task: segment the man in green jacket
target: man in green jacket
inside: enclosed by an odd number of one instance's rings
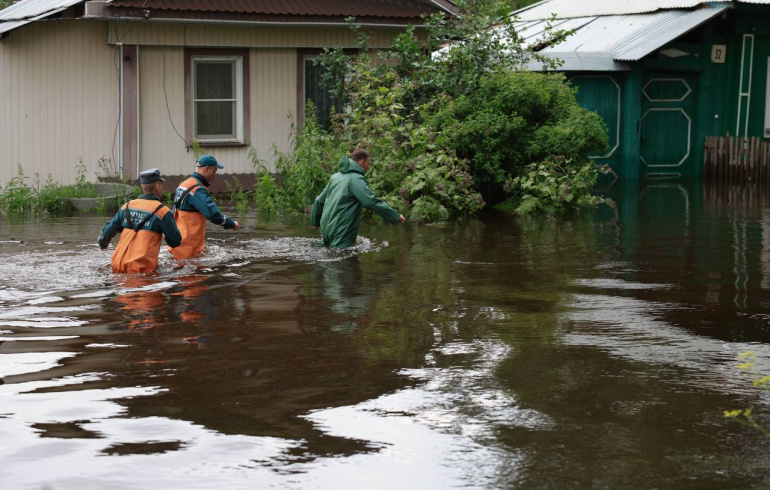
[[[344,155],[339,162],[339,172],[334,174],[321,194],[316,198],[311,211],[311,225],[316,228],[320,226],[324,245],[333,248],[345,248],[355,245],[358,233],[360,216],[362,207],[372,210],[393,225],[404,222],[405,218],[374,195],[363,176],[369,167],[370,159],[368,152],[362,149],[355,149],[350,158]]]

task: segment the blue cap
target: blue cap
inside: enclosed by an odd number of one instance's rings
[[[139,174],[139,179],[141,184],[151,184],[160,181],[166,181],[161,176],[160,170],[156,168],[152,168],[144,171]]]
[[[210,155],[202,155],[198,160],[197,165],[202,167],[215,166],[219,169],[223,169],[225,167],[218,163],[214,157]]]

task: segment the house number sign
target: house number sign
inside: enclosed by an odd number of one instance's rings
[[[711,61],[714,63],[725,63],[726,55],[726,45],[712,45]]]

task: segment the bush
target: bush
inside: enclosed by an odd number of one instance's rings
[[[292,128],[293,140],[293,152],[285,153],[273,146],[273,152],[276,158],[276,171],[281,174],[280,185],[264,166],[253,149],[250,153],[257,177],[255,200],[259,209],[270,213],[280,210],[302,213],[309,213],[316,196],[322,192],[329,178],[337,169],[337,164],[341,155],[347,152],[346,144],[318,124],[315,109],[309,100],[305,109],[305,116],[301,131]]]
[[[438,143],[454,149],[461,158],[467,158],[471,163],[471,172],[487,200],[496,203],[505,197],[510,187],[510,181],[524,172],[527,165],[557,155],[567,161],[583,163],[588,161],[588,154],[604,149],[607,144],[606,127],[599,116],[578,106],[572,89],[562,75],[520,71],[498,71],[485,77],[480,81],[478,90],[449,101],[430,121],[442,133]]]
[[[592,194],[592,189],[597,182],[598,176],[597,170],[603,173],[609,173],[608,167],[597,167],[589,161],[575,166],[563,157],[550,157],[542,162],[528,165],[522,175],[514,179],[513,185],[521,190],[520,205],[515,209],[518,214],[530,214],[536,212],[544,212],[549,214],[570,209],[577,209],[585,207],[594,207],[602,203],[610,203],[609,200]]]
[[[82,161],[76,166],[76,180],[75,185],[63,186],[53,181],[50,174],[45,182],[41,182],[40,176],[36,174],[31,185],[27,182],[31,179],[23,173],[23,169],[19,165],[17,175],[9,181],[5,187],[0,189],[0,213],[7,215],[15,215],[29,213],[48,213],[55,214],[64,210],[64,200],[71,198],[97,197],[96,189],[94,184],[86,180],[86,168]]]

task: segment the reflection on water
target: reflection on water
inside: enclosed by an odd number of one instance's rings
[[[762,422],[770,423],[770,405],[734,366],[738,352],[757,351],[759,371],[770,373],[767,321],[770,315],[770,203],[761,195],[742,196],[686,184],[620,185],[614,190],[618,208],[566,219],[520,219],[491,212],[478,219],[427,226],[363,225],[364,244],[347,251],[320,248],[313,231],[301,224],[258,222],[250,215],[238,235],[211,229],[208,255],[180,265],[163,249],[158,274],[148,277],[112,275],[109,268],[110,252],[102,252],[86,237],[97,236],[104,218],[76,217],[4,224],[0,228],[0,435],[0,481],[10,488],[393,488],[743,488],[768,486],[767,440],[754,431],[723,420],[722,410],[751,407]]]

